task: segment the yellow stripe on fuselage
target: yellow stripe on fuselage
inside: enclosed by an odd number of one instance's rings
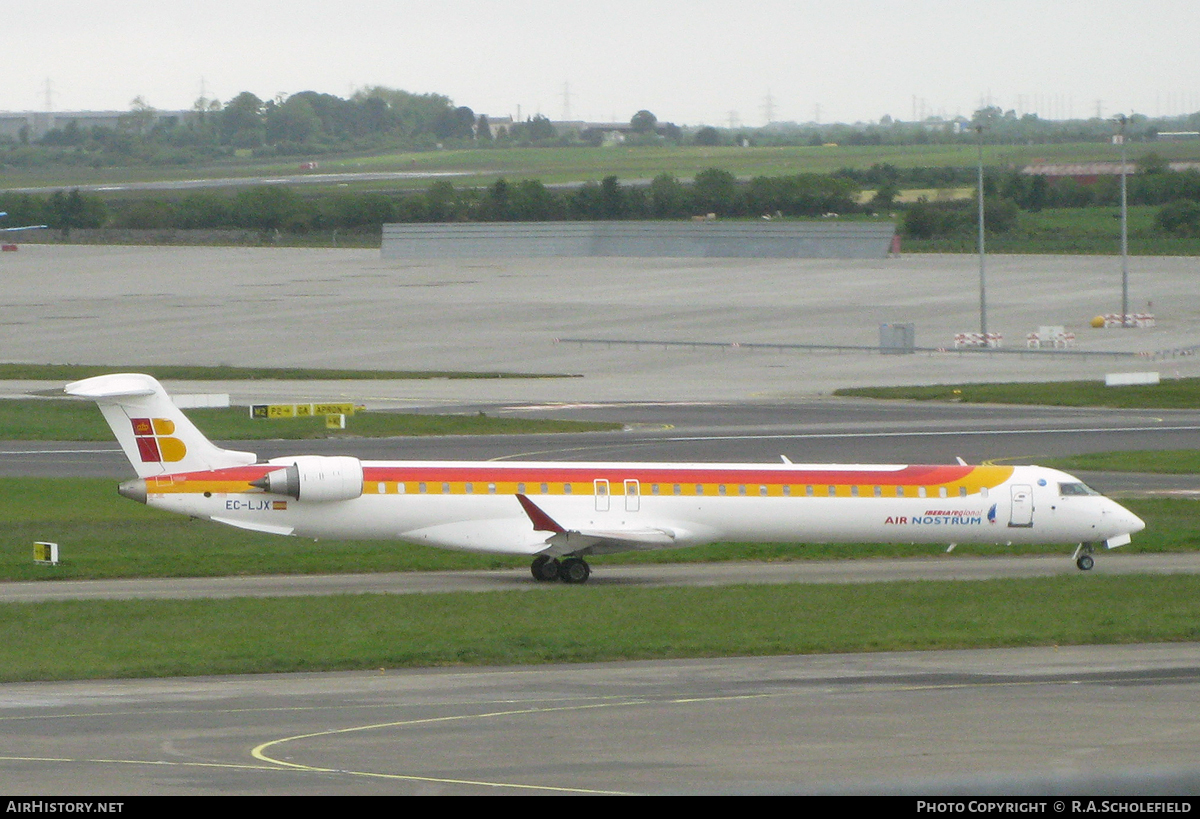
[[[481,480],[441,480],[439,474],[448,471],[435,464],[404,466],[365,466],[364,495],[432,494],[447,495],[595,495],[599,483],[610,496],[755,497],[816,497],[951,498],[975,495],[1003,484],[1014,474],[1011,466],[942,467],[922,468],[919,474],[904,476],[905,470],[887,471],[872,469],[725,470],[720,468],[679,469],[668,466],[641,467],[635,464],[627,468],[555,466],[547,471],[560,480],[510,480],[504,472],[484,465],[470,471],[480,474]],[[161,476],[146,479],[148,494],[221,494],[262,493],[249,484],[272,469],[259,465],[211,472]],[[602,472],[624,477],[581,480],[562,480],[570,472]],[[537,469],[521,469],[536,478]]]

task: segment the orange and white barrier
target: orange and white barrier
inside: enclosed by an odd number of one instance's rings
[[[1003,340],[1003,335],[998,333],[957,333],[954,338],[954,349],[969,348],[998,348],[1002,346]]]
[[[1057,349],[1073,348],[1076,343],[1076,334],[1069,332],[1055,332],[1051,333],[1031,332],[1026,336],[1027,348],[1034,349],[1046,348]]]
[[[1136,314],[1127,314],[1123,319],[1122,314],[1106,314],[1103,316],[1105,328],[1111,327],[1132,326],[1140,328],[1154,327],[1156,324],[1155,315],[1147,313],[1140,313]]]

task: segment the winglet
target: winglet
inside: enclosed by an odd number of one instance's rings
[[[556,533],[565,533],[567,530],[561,526],[524,494],[517,494],[516,497],[532,523],[535,531],[546,531]]]

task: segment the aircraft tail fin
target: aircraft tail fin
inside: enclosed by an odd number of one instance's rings
[[[143,478],[172,473],[204,471],[254,463],[257,457],[252,453],[221,449],[210,442],[175,405],[157,379],[145,374],[123,373],[98,376],[70,383],[64,389],[67,394],[94,399],[138,476]]]

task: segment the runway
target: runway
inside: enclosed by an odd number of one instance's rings
[[[116,183],[94,183],[71,186],[83,192],[106,193],[122,191],[186,191],[210,188],[237,188],[270,185],[286,185],[333,184],[390,181],[433,180],[466,176],[468,172],[378,171],[372,172],[322,173],[314,172],[268,176],[181,179],[152,181],[136,181]],[[39,187],[5,188],[6,193],[49,194],[62,190],[62,186]]]
[[[518,795],[850,793],[931,794],[1200,794],[1197,699],[1200,695],[1200,644],[1041,648],[684,660],[527,668],[445,669],[0,686],[0,777],[10,792],[48,796],[153,794],[198,795]]]
[[[636,461],[778,463],[783,455],[796,463],[953,463],[957,457],[972,463],[1034,463],[1043,458],[1095,452],[1150,450],[1192,450],[1200,448],[1200,410],[1119,410],[965,405],[818,398],[788,402],[653,403],[599,402],[583,405],[498,404],[462,403],[441,407],[438,411],[517,417],[552,417],[625,423],[624,431],[570,435],[439,436],[374,439],[348,437],[334,440],[229,442],[230,447],[255,451],[262,459],[299,454],[339,454],[379,460],[459,460]],[[0,441],[0,477],[130,477],[130,467],[114,442]],[[1200,480],[1192,476],[1130,476],[1112,472],[1095,483],[1099,490],[1150,488],[1200,489]],[[242,400],[260,387],[254,382],[223,384]]]
[[[323,575],[280,575],[124,580],[40,581],[0,583],[0,603],[30,603],[60,600],[223,599],[245,597],[284,597],[347,594],[425,594],[429,593],[523,591],[554,594],[559,584],[534,583],[527,569],[509,570],[378,573]],[[858,560],[803,560],[788,562],[742,562],[612,565],[596,562],[588,586],[603,588],[665,588],[675,586],[706,586],[826,583],[848,584],[930,580],[945,581],[969,581],[1073,575],[1079,574],[1067,550],[1056,556],[965,556],[949,554],[934,558],[924,557]],[[1200,553],[1150,555],[1115,552],[1098,554],[1093,576],[1200,573]]]

